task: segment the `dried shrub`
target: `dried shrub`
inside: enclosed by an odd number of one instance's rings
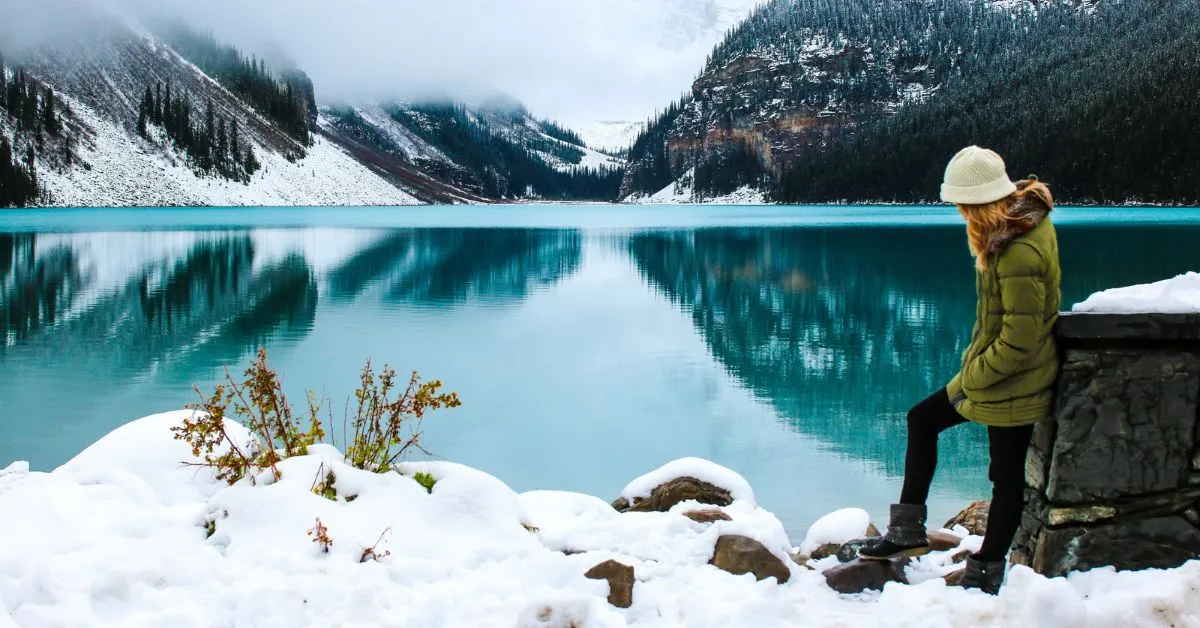
[[[188,404],[186,408],[197,411],[180,425],[172,428],[175,439],[188,442],[195,457],[203,456],[204,462],[199,465],[217,469],[216,477],[232,485],[244,477],[252,478],[260,470],[270,469],[275,479],[281,477],[276,464],[284,458],[306,454],[308,446],[317,443],[325,436],[319,414],[320,407],[309,397],[308,429],[303,428],[300,420],[294,415],[277,374],[268,366],[265,348],[260,348],[255,361],[244,372],[245,380],[239,384],[229,370],[225,368],[225,383],[217,385],[213,393],[207,398],[196,388],[203,401],[197,404]],[[227,417],[242,423],[258,441],[244,448],[228,435],[224,422]],[[213,455],[217,447],[227,447],[225,453]]]
[[[347,422],[353,431],[345,456],[347,463],[356,468],[382,473],[390,471],[398,460],[412,449],[428,453],[420,445],[422,419],[429,410],[461,406],[457,393],[438,393],[443,384],[439,379],[422,383],[417,373],[413,372],[403,393],[395,397],[395,371],[385,365],[384,370],[376,377],[369,359],[360,375],[360,387],[355,391],[356,409],[353,419]]]
[[[364,548],[360,559],[360,563],[364,563],[370,560],[378,561],[387,556],[390,556],[390,550],[384,550],[381,554],[377,549],[379,545],[383,540],[384,536],[390,531],[390,528],[386,528],[381,534],[379,538],[373,546]]]
[[[308,536],[312,537],[313,543],[318,543],[323,553],[328,553],[334,542],[328,535],[328,529],[317,517],[314,527],[307,532]]]
[[[336,480],[336,475],[333,470],[327,467],[323,462],[318,469],[317,474],[312,487],[312,492],[332,501],[337,501]]]
[[[244,380],[238,383],[226,367],[224,383],[218,384],[208,398],[196,387],[203,402],[185,406],[197,412],[172,429],[175,439],[186,441],[202,463],[184,463],[215,469],[217,478],[231,485],[248,476],[252,482],[258,473],[269,469],[276,480],[281,476],[276,463],[288,457],[306,455],[308,448],[326,437],[320,412],[323,406],[311,391],[308,395],[307,412],[297,417],[289,403],[277,374],[268,366],[265,348],[259,348],[255,361],[244,371]],[[395,387],[395,372],[387,366],[376,376],[369,359],[360,374],[360,386],[355,392],[355,414],[346,417],[345,426],[354,431],[346,440],[345,462],[356,468],[381,473],[390,471],[403,456],[413,450],[429,453],[420,446],[422,418],[430,410],[459,407],[461,403],[456,393],[441,393],[442,381],[421,382],[415,371],[402,393]],[[226,429],[226,417],[242,423],[255,437],[255,442],[245,445],[235,442]],[[313,486],[314,493],[336,500],[335,478],[331,469],[324,478],[318,477]],[[431,491],[434,479],[429,478],[421,484]]]

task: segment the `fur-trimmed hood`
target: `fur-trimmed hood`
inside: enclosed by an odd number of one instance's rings
[[[1007,223],[1007,228],[995,234],[989,244],[989,250],[993,253],[999,253],[1014,239],[1031,231],[1043,222],[1053,209],[1054,203],[1052,195],[1048,187],[1034,177],[1016,182],[1017,191],[1013,195],[1008,213],[1012,220]]]

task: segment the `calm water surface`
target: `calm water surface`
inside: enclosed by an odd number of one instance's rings
[[[516,489],[578,490],[611,499],[634,476],[684,455],[709,458],[745,474],[763,505],[777,514],[797,540],[815,517],[842,506],[864,506],[881,522],[900,487],[905,410],[953,376],[970,333],[974,302],[971,262],[957,215],[943,207],[723,207],[518,206],[473,208],[73,210],[0,213],[0,468],[15,459],[49,471],[122,422],[195,401],[194,384],[210,390],[226,364],[241,370],[258,345],[265,345],[296,403],[308,388],[325,392],[340,410],[366,358],[442,380],[464,400],[462,409],[432,414],[426,422],[426,444],[437,456],[490,471]],[[1099,289],[1164,278],[1200,267],[1200,210],[1062,209],[1057,212],[1066,306]],[[969,424],[946,434],[931,506],[935,521],[987,492],[985,431]]]

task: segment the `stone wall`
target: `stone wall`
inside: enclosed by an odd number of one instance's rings
[[[1050,577],[1110,564],[1121,570],[1176,566],[1200,555],[1200,457],[1197,447],[1197,403],[1200,392],[1200,315],[1064,315],[1057,330],[1063,361],[1053,416],[1037,425],[1027,461],[1028,501],[1011,559]]]

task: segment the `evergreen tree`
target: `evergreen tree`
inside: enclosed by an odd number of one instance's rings
[[[37,131],[39,120],[37,108],[38,98],[38,91],[35,83],[29,81],[28,77],[22,69],[21,92],[21,102],[20,129],[32,133]]]
[[[155,93],[153,97],[150,118],[155,125],[164,125],[164,105],[162,85],[161,81],[157,81],[155,88]],[[149,86],[147,86],[147,92],[149,92]],[[169,105],[166,106],[169,110]]]
[[[139,108],[139,112],[137,122],[138,135],[144,138],[148,138],[148,128],[147,124],[148,120],[148,116],[147,112],[149,109],[144,101]]]
[[[258,161],[254,153],[253,144],[251,143],[247,143],[245,160],[244,161],[244,166],[247,173],[252,174],[256,172],[260,169],[261,165]]]
[[[61,130],[61,125],[56,112],[56,100],[54,92],[51,88],[47,88],[46,92],[43,99],[43,107],[42,109],[43,119],[42,123],[47,133],[53,137],[57,137]]]
[[[4,58],[2,52],[0,52],[0,109],[7,110],[7,76],[5,68]]]
[[[216,157],[216,161],[219,166],[224,168],[227,160],[229,147],[225,117],[220,117],[218,125]]]
[[[176,116],[177,108],[172,97],[172,84],[169,78],[166,83],[162,108],[163,126],[167,129],[168,133],[174,134],[178,131],[181,124]]]
[[[200,151],[204,170],[210,170],[213,164],[212,149],[215,144],[216,134],[215,114],[214,109],[213,102],[210,98],[207,102],[207,106],[204,130],[200,146]]]
[[[232,161],[236,162],[239,161],[239,156],[242,154],[240,149],[239,126],[236,116],[231,119],[230,142],[230,153],[232,156]]]
[[[9,207],[16,204],[15,199],[13,164],[12,146],[7,136],[0,134],[0,207]]]
[[[7,84],[7,110],[10,115],[19,122],[23,108],[24,85],[23,78],[24,75],[22,71],[16,69],[12,81]]]

